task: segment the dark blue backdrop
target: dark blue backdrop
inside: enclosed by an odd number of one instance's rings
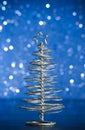
[[[25,96],[24,93],[26,90],[24,86],[26,85],[24,79],[27,75],[30,76],[29,73],[28,66],[33,57],[32,54],[36,47],[34,42],[32,39],[37,33],[37,32],[41,31],[49,36],[47,40],[48,42],[48,48],[51,48],[53,50],[52,54],[54,58],[54,62],[57,63],[56,69],[55,71],[58,76],[57,79],[58,85],[54,87],[63,89],[63,92],[59,94],[64,99],[64,103],[66,107],[63,112],[59,116],[53,115],[55,116],[48,116],[47,118],[63,123],[69,124],[77,124],[81,126],[85,126],[85,106],[83,100],[80,99],[85,99],[85,0],[0,0],[0,99],[5,98],[0,101],[0,120],[5,120],[7,124],[7,119],[11,121],[12,120],[25,119],[29,118],[29,114],[25,113],[25,111],[17,108],[17,106],[21,104],[17,98],[23,99],[21,98]],[[16,102],[10,99],[17,99]],[[76,101],[72,99],[74,99],[79,99]],[[65,100],[69,98],[71,100]],[[30,118],[34,118],[32,115]]]

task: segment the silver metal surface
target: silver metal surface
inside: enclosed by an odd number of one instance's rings
[[[55,77],[56,79],[57,75],[53,74],[51,76],[50,71],[51,71],[55,69],[56,64],[52,62],[52,58],[53,59],[49,53],[52,51],[46,47],[47,42],[46,37],[47,39],[47,35],[45,35],[41,32],[39,32],[34,38],[35,41],[37,46],[37,51],[36,51],[32,54],[36,57],[30,63],[29,72],[30,70],[31,77],[30,77],[25,78],[25,81],[31,84],[26,86],[27,90],[26,95],[30,96],[27,98],[29,99],[24,99],[22,100],[30,105],[26,106],[21,106],[21,108],[23,108],[27,110],[34,111],[39,111],[40,114],[39,115],[40,121],[35,121],[27,122],[27,124],[34,125],[54,125],[55,123],[56,122],[51,122],[45,121],[44,117],[45,113],[51,114],[52,113],[57,113],[61,111],[64,107],[63,104],[59,104],[59,101],[63,101],[61,100],[63,99],[57,96],[56,95],[57,92],[61,92],[61,90],[57,88],[51,87],[57,84],[55,81]],[[44,43],[41,39],[41,41],[39,44],[38,38],[39,36],[43,38],[44,38]]]

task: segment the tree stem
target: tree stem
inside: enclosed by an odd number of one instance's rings
[[[43,71],[42,73],[43,65],[43,58],[42,57],[40,58],[41,64],[41,78],[40,76],[41,80],[41,111],[40,116],[42,123],[44,120],[44,110],[43,112],[44,106],[43,107],[44,99],[44,92],[43,79]],[[43,53],[43,48],[42,50],[43,46],[43,43],[41,43],[40,46],[40,51],[42,55]]]

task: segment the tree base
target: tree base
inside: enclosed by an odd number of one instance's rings
[[[51,122],[45,121],[41,122],[43,121],[33,121],[29,122],[26,122],[26,125],[30,125],[43,126],[52,126],[56,124],[56,122]]]
[[[45,121],[41,122],[43,121],[33,121],[29,122],[26,122],[26,125],[31,125],[44,126],[51,126],[56,124],[56,122],[51,122]]]

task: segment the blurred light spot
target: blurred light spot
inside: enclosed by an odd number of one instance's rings
[[[73,65],[69,65],[69,69],[73,69],[75,67]]]
[[[74,84],[74,79],[70,79],[69,83],[70,81],[70,84]]]
[[[27,47],[30,48],[31,46],[31,44],[27,44]]]
[[[21,91],[18,89],[17,88],[15,92],[18,93]]]
[[[31,6],[28,4],[26,4],[26,7],[29,8]]]
[[[55,18],[57,21],[61,19],[61,18],[62,17],[58,16]]]
[[[85,87],[85,83],[83,82],[79,84],[79,88]]]
[[[18,21],[15,21],[13,22],[16,27],[20,26],[19,25]]]
[[[11,87],[8,88],[13,92],[15,92],[15,88],[11,86]]]
[[[69,38],[68,34],[67,36],[66,34],[65,39],[68,40]]]
[[[19,72],[17,71],[13,71],[13,75],[14,73],[15,75]]]
[[[8,47],[4,47],[3,49],[6,53],[8,51]]]
[[[3,21],[3,25],[6,26],[8,24],[7,21]]]
[[[67,50],[68,56],[72,56],[73,52],[73,48],[70,48]]]
[[[68,92],[69,90],[68,86],[67,88],[66,86],[65,91]]]
[[[35,43],[35,41],[31,41],[31,45],[34,45]]]
[[[47,16],[47,19],[50,20],[51,20],[51,16]]]
[[[27,24],[31,24],[31,21],[29,20],[27,20]]]
[[[41,26],[46,24],[45,23],[44,21],[39,21],[39,25]]]
[[[4,27],[0,25],[0,33],[2,30],[3,28]]]
[[[80,55],[80,58],[81,60],[85,58],[84,57],[83,55]]]
[[[19,16],[23,15],[22,14],[19,10],[15,10],[15,14],[17,14]]]
[[[12,19],[7,19],[7,22],[10,24],[15,24],[16,20]]]
[[[77,22],[76,20],[75,25],[77,25],[78,27],[79,23],[78,20]]]
[[[84,67],[85,69],[85,65],[84,63]]]
[[[4,20],[4,16],[0,16],[0,20]]]
[[[12,80],[13,79],[13,75],[9,75],[9,79]]]
[[[29,76],[31,74],[28,72],[26,72],[26,76]]]
[[[82,48],[81,45],[78,45],[77,48],[78,51],[81,51]]]
[[[8,37],[6,40],[7,43],[10,43],[11,41],[10,37],[9,39]]]
[[[12,86],[9,88],[12,92],[17,93],[21,92],[20,91],[20,90]]]
[[[14,89],[12,88],[14,87],[9,87],[10,90]]]
[[[6,86],[8,83],[5,79],[3,82]]]
[[[70,76],[72,74],[72,70],[70,70],[68,72]]]
[[[4,96],[7,96],[8,94],[8,92],[4,92]]]
[[[24,70],[23,69],[20,73],[24,75],[26,74]]]
[[[80,27],[78,28],[83,28],[83,24],[80,23],[78,26]]]
[[[15,68],[16,64],[15,62],[12,62],[11,65],[12,68]]]
[[[63,68],[60,68],[60,74],[63,75],[64,75],[64,71]]]
[[[6,7],[4,6],[2,6],[2,10],[5,11],[6,9]]]
[[[7,5],[7,1],[3,1],[3,5]]]
[[[83,19],[83,16],[81,15],[79,15],[79,19]]]
[[[50,4],[48,2],[46,5],[46,8],[50,8]]]
[[[75,11],[71,14],[74,16],[78,15],[77,14]]]
[[[81,34],[81,38],[85,38],[85,34]]]
[[[42,16],[38,13],[37,16],[39,18]]]
[[[23,63],[19,63],[19,68],[23,68]]]
[[[34,30],[32,26],[30,29],[30,31],[33,31]]]
[[[83,80],[85,76],[85,74],[83,73],[81,73],[80,75]]]
[[[10,45],[9,48],[11,50],[15,49],[14,48],[13,45]]]

